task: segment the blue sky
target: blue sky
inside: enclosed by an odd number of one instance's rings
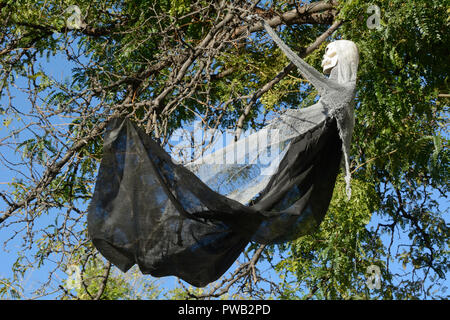
[[[59,54],[48,59],[44,57],[40,58],[38,62],[46,73],[61,81],[66,80],[71,81],[72,69],[75,65],[66,59],[64,55]],[[1,262],[0,267],[0,278],[8,277],[12,277],[11,267],[18,255],[22,252],[31,253],[31,251],[24,251],[18,238],[8,243],[8,247],[4,250],[0,251]],[[47,280],[48,272],[53,267],[50,262],[39,269],[35,269],[25,275],[23,280],[25,291],[30,291]],[[4,164],[0,163],[0,170],[1,174],[0,183],[0,190],[6,191],[8,187],[7,183],[15,179],[20,178],[20,173],[12,171],[5,167]],[[25,94],[12,88],[11,92],[15,99],[14,104],[21,112],[25,112],[30,109],[30,104]],[[14,152],[11,148],[6,148],[0,144],[0,150],[1,156],[9,161],[15,159],[19,159],[19,155]],[[7,128],[0,126],[0,140],[12,129],[20,129],[21,124],[14,119]],[[4,229],[0,229],[0,245],[9,238],[11,237],[14,231],[14,226]],[[52,214],[47,217],[38,220],[36,227],[43,226],[52,222],[57,214],[57,210],[52,210]],[[168,288],[176,287],[176,281],[174,277],[167,277],[160,280],[161,286]],[[277,280],[277,275],[268,263],[262,263],[260,266],[262,270],[266,270],[266,276],[270,276]],[[20,133],[19,139],[22,141],[33,136],[28,130]],[[448,202],[441,198],[439,205],[443,211],[448,210],[449,206]],[[381,221],[375,216],[366,228],[369,228],[376,226]],[[404,240],[405,235],[400,234],[396,234],[394,241],[398,244]],[[9,101],[3,96],[0,100],[0,106],[5,107]],[[402,268],[398,263],[395,267],[399,273],[410,271]],[[56,273],[62,280],[67,276],[64,272],[60,271]],[[0,200],[0,210],[5,210],[5,203]],[[383,240],[387,243],[391,240],[385,235]],[[22,79],[18,79],[17,84],[20,85],[24,84]],[[225,137],[225,141],[229,142],[233,139],[230,137]],[[3,114],[0,118],[2,121],[8,119]],[[55,119],[55,121],[66,122],[66,119]],[[445,215],[446,221],[449,222],[449,216]],[[45,298],[51,298],[55,295],[50,295]],[[393,248],[397,248],[394,244]],[[275,258],[279,260],[279,256]],[[234,270],[234,267],[229,270]]]

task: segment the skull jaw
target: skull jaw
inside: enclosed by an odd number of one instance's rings
[[[330,74],[332,69],[336,66],[337,62],[337,57],[335,54],[335,56],[331,58],[325,57],[324,58],[322,62],[323,72],[325,74]]]
[[[325,53],[323,56],[322,64],[321,65],[323,69],[323,73],[326,74],[330,74],[331,70],[337,65],[338,56],[337,51],[337,47],[335,42],[333,42],[328,45]]]

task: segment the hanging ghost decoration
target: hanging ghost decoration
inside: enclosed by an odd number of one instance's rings
[[[326,214],[342,159],[346,171],[347,191],[350,192],[349,151],[353,126],[353,101],[355,92],[358,50],[352,41],[340,40],[330,44],[324,56],[323,71],[330,74],[329,79],[310,66],[289,49],[267,24],[262,22],[268,33],[304,76],[320,92],[319,102],[307,108],[288,110],[261,130],[222,149],[184,166],[176,163],[150,136],[127,119],[114,119],[108,125],[104,139],[104,151],[92,200],[88,210],[88,233],[94,245],[103,256],[124,272],[137,263],[142,273],[157,277],[174,275],[197,287],[202,287],[219,278],[235,261],[250,241],[265,244],[283,243],[315,231]]]

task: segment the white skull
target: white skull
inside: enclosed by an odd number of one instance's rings
[[[334,67],[336,66],[338,59],[337,49],[336,42],[333,42],[327,45],[321,66],[323,67],[323,73],[325,74],[329,74]]]

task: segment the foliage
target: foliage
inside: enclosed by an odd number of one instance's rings
[[[448,85],[449,1],[438,0],[316,1],[224,1],[166,0],[150,1],[120,0],[76,1],[82,15],[80,29],[69,29],[66,22],[73,12],[67,11],[72,1],[0,0],[0,53],[1,171],[5,173],[0,190],[0,227],[4,249],[17,254],[9,276],[0,275],[0,297],[9,298],[39,297],[52,294],[64,299],[247,298],[300,299],[383,299],[448,298],[449,244],[448,207],[444,202],[449,191],[448,110]],[[315,90],[289,65],[287,59],[255,23],[245,18],[251,13],[257,13],[272,21],[287,44],[302,55],[309,53],[305,60],[320,70],[321,57],[327,43],[335,39],[350,39],[357,44],[360,52],[356,106],[356,123],[352,148],[352,199],[346,201],[342,178],[338,180],[328,214],[317,232],[284,245],[260,247],[251,244],[241,259],[242,264],[215,285],[200,289],[190,289],[181,284],[171,290],[162,290],[152,277],[139,275],[136,269],[124,275],[101,259],[86,235],[86,213],[102,151],[101,135],[108,120],[121,115],[131,117],[170,150],[174,147],[169,140],[176,129],[186,128],[193,120],[201,120],[204,129],[214,131],[258,129],[284,109],[309,106],[317,99]],[[76,291],[65,288],[66,267],[75,264],[82,269],[83,286]],[[24,278],[33,270],[44,270],[49,278],[40,287],[27,292]],[[382,285],[379,290],[367,287],[367,268],[372,265],[380,266]],[[375,4],[381,9],[380,28],[369,29],[366,24],[369,4]],[[319,38],[338,20],[343,23],[329,37]],[[264,264],[277,272],[278,279],[274,280],[261,268]],[[65,79],[61,77],[56,69],[64,70]],[[209,147],[206,140],[201,148]]]

